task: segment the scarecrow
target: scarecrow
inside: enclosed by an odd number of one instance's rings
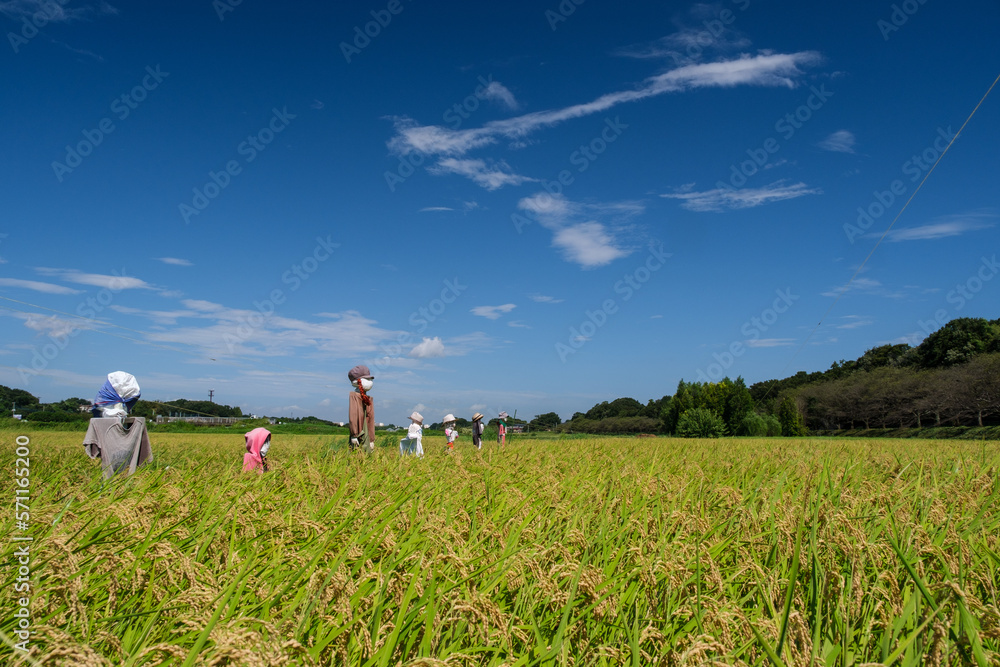
[[[477,412],[473,415],[472,422],[472,431],[473,445],[478,449],[482,449],[482,435],[485,429],[482,421],[484,414]]]
[[[375,426],[373,404],[372,399],[366,394],[373,386],[373,377],[366,365],[357,365],[348,372],[348,378],[355,390],[349,394],[349,421],[350,447],[352,451],[359,448],[370,453],[374,451]]]
[[[413,412],[409,418],[411,422],[407,432],[407,437],[400,440],[400,452],[401,456],[407,454],[415,455],[419,457],[423,456],[422,439],[422,423],[423,417],[417,412]]]
[[[266,472],[270,469],[266,456],[269,450],[271,433],[266,429],[262,427],[258,427],[245,434],[245,441],[247,453],[244,456],[244,461],[243,472],[249,471],[258,470],[260,472]]]
[[[499,413],[498,420],[498,443],[504,446],[507,425],[506,421],[509,417],[508,413],[504,411]]]
[[[447,440],[447,446],[449,451],[454,451],[454,442],[458,434],[456,427],[456,419],[453,414],[449,413],[444,417],[443,421],[445,428],[445,433]]]

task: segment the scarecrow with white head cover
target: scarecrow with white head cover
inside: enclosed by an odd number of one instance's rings
[[[367,394],[373,386],[373,377],[366,365],[357,365],[348,372],[348,378],[355,390],[349,394],[349,417],[348,421],[350,438],[350,447],[352,451],[359,448],[370,453],[374,451],[375,427],[373,401]]]
[[[449,452],[454,450],[454,442],[458,435],[458,432],[456,426],[456,419],[453,414],[450,413],[444,416],[443,422],[445,427],[446,443]]]

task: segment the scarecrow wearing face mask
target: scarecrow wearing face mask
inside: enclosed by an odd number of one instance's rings
[[[348,372],[348,378],[355,390],[349,394],[349,419],[350,447],[352,451],[358,448],[369,453],[374,451],[375,427],[373,401],[367,394],[373,386],[373,377],[366,365],[357,365]]]

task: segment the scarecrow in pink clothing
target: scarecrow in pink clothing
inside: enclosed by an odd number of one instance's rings
[[[246,446],[247,452],[244,457],[244,463],[243,470],[248,471],[259,470],[259,472],[267,472],[269,468],[266,455],[269,450],[271,433],[266,429],[262,427],[258,427],[245,434]]]

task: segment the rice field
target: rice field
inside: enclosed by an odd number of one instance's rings
[[[5,536],[30,535],[30,637],[27,654],[12,647],[18,640],[17,541],[4,543],[0,658],[5,664],[92,665],[993,665],[1000,663],[1000,442],[794,439],[679,440],[662,438],[516,439],[503,450],[489,442],[477,453],[465,438],[446,456],[443,438],[425,438],[426,458],[400,460],[395,437],[371,456],[348,453],[342,436],[274,436],[268,474],[242,474],[243,435],[152,434],[154,461],[132,477],[102,482],[98,465],[83,454],[82,433],[2,432],[5,489],[15,488],[15,435],[30,437],[30,528],[18,531],[12,499],[2,518]]]

